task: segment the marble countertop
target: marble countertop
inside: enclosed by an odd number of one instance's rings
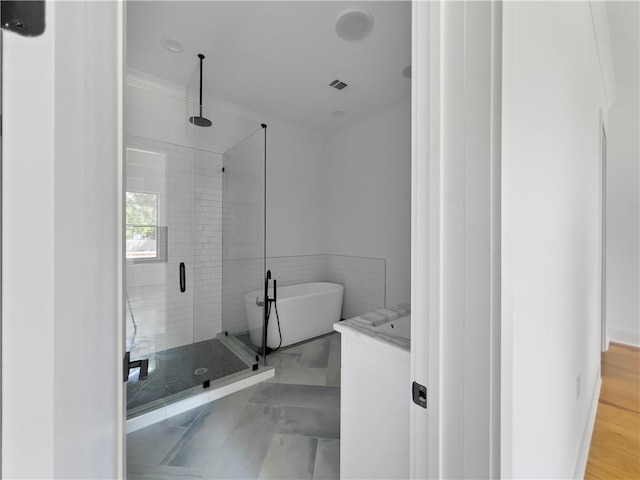
[[[380,326],[410,315],[410,304],[402,304],[392,308],[386,308],[348,319],[334,324],[334,329],[341,333],[347,334],[352,333],[365,336],[406,351],[410,351],[410,340],[401,336],[392,335],[379,329]]]

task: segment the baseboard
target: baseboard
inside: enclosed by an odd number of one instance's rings
[[[610,342],[620,343],[637,347],[640,347],[640,332],[613,328],[609,327],[607,330],[608,336],[607,340]]]
[[[584,479],[591,443],[596,417],[600,393],[602,381],[600,377],[598,376],[592,396],[586,424],[583,431],[582,438],[579,449],[577,452],[569,478],[576,479]]]

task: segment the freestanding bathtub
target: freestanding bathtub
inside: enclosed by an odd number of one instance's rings
[[[283,347],[331,332],[334,324],[340,320],[344,287],[339,284],[324,282],[315,282],[282,287],[277,287],[277,308],[279,316]],[[256,304],[263,302],[264,290],[258,290],[245,294],[244,299],[251,341],[259,348],[262,344],[263,307]],[[280,342],[275,306],[272,305],[267,332],[267,346],[277,348]],[[273,297],[273,289],[269,289],[269,296]]]

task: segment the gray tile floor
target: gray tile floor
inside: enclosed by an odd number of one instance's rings
[[[340,411],[340,334],[332,334],[271,354],[267,363],[276,367],[276,375],[270,381],[254,386],[128,435],[128,479],[230,478],[259,479],[339,479]]]

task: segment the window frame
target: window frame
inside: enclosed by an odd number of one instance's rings
[[[135,264],[156,263],[166,263],[168,256],[167,227],[159,226],[160,212],[160,193],[158,192],[139,190],[131,190],[127,189],[125,193],[125,257],[126,261],[130,261]],[[152,195],[155,197],[155,223],[150,224],[132,223],[128,223],[127,205],[128,199],[127,197],[129,193],[135,194]],[[151,228],[155,228],[155,256],[139,257],[130,257],[129,254],[127,232],[132,228],[141,228],[139,227]]]

